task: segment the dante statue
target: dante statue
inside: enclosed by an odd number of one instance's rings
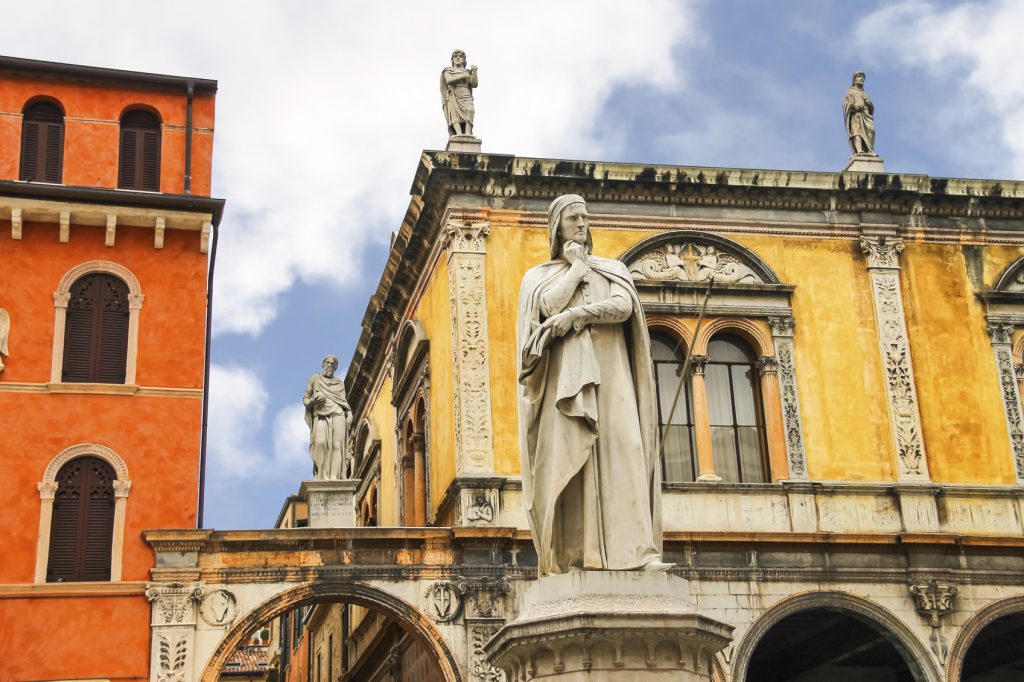
[[[851,87],[846,91],[843,102],[844,121],[853,155],[875,155],[875,129],[873,119],[874,106],[864,89],[865,75],[864,71],[856,71],[853,76]]]
[[[463,135],[472,136],[475,111],[472,89],[478,86],[477,66],[466,67],[466,53],[458,48],[452,53],[451,60],[452,66],[444,69],[440,79],[440,90],[443,108],[450,136]]]
[[[343,380],[334,376],[339,363],[335,355],[329,355],[323,359],[322,371],[310,377],[304,394],[305,420],[310,429],[310,453],[314,467],[314,478],[318,480],[339,480],[348,477],[348,457],[345,451],[348,428],[351,421],[351,410],[347,401]]]
[[[548,207],[550,259],[525,274],[520,291],[517,332],[519,392],[519,425],[524,501],[538,555],[540,575],[564,573],[573,570],[666,570],[673,565],[661,561],[661,477],[657,446],[658,428],[655,385],[648,332],[639,298],[625,263],[592,255],[587,206],[581,195],[563,195]]]

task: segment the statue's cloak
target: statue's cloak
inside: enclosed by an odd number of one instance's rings
[[[470,88],[471,84],[467,81],[459,93],[459,87],[448,83],[446,79],[446,74],[472,75],[468,69],[453,67],[445,67],[440,78],[440,92],[442,99],[442,104],[448,125],[453,126],[462,123],[473,123],[475,108]]]
[[[615,429],[614,414],[608,419],[597,413],[597,392],[601,382],[599,361],[594,352],[588,327],[556,339],[541,327],[541,294],[571,266],[564,259],[553,259],[531,269],[524,277],[520,292],[517,331],[519,394],[519,424],[523,501],[538,552],[540,573],[544,576],[557,561],[553,554],[553,526],[560,495],[579,472],[593,452],[602,429]],[[593,271],[629,291],[633,313],[625,324],[626,344],[641,433],[643,465],[646,471],[654,541],[660,553],[661,547],[660,469],[658,451],[658,426],[655,383],[650,355],[650,341],[640,300],[626,266],[620,261],[588,255],[587,262]],[[557,383],[556,405],[542,405],[549,381]],[[541,430],[541,412],[557,409],[558,414]],[[552,361],[552,353],[560,353],[557,363]]]
[[[844,118],[848,135],[850,139],[852,148],[856,149],[853,142],[854,138],[859,137],[864,141],[869,153],[874,153],[875,129],[873,121],[873,115],[868,105],[870,101],[865,91],[852,85],[845,93],[843,103]]]

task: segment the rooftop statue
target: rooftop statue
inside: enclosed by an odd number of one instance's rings
[[[472,137],[475,111],[472,89],[478,86],[477,66],[466,66],[467,62],[465,51],[458,49],[451,54],[451,66],[444,69],[440,79],[440,90],[444,112],[450,137],[463,135]]]
[[[340,480],[349,477],[349,458],[346,450],[347,434],[351,420],[351,410],[347,401],[343,380],[334,376],[339,363],[335,355],[329,355],[323,359],[322,371],[310,377],[304,394],[305,420],[310,429],[310,453],[314,467],[314,478],[318,480]]]
[[[525,274],[520,292],[517,330],[520,438],[524,503],[538,554],[540,576],[578,570],[666,570],[673,565],[661,562],[661,478],[657,447],[658,427],[655,386],[648,334],[640,299],[624,263],[592,255],[587,206],[581,195],[564,195],[554,200],[549,209],[550,260],[532,268]]]
[[[865,75],[864,71],[856,71],[853,76],[851,87],[846,91],[843,102],[844,119],[852,155],[875,155],[875,129],[873,119],[874,106],[864,89]]]

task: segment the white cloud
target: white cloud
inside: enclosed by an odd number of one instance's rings
[[[1024,61],[1024,44],[1019,37],[1024,21],[1024,4],[1014,0],[996,0],[966,3],[954,6],[916,0],[908,0],[881,8],[865,17],[856,27],[856,42],[876,63],[893,58],[904,66],[923,69],[929,74],[947,79],[951,96],[935,102],[922,102],[920,106],[936,108],[936,120],[946,125],[954,121],[977,121],[979,108],[997,119],[1001,141],[1010,152],[1010,167],[1003,172],[1018,177],[1024,175],[1024,78],[1021,74]],[[977,156],[991,156],[992,149],[962,149]],[[961,80],[965,83],[970,92],[957,93]],[[965,147],[962,134],[956,136],[960,147]]]
[[[215,331],[257,334],[276,316],[278,298],[299,279],[341,285],[360,274],[359,255],[369,241],[387,243],[391,231],[399,226],[420,149],[444,147],[446,136],[437,82],[453,48],[462,47],[480,70],[476,132],[483,138],[485,151],[546,156],[600,157],[603,149],[593,134],[603,103],[617,84],[672,86],[679,78],[671,50],[696,38],[690,2],[651,0],[642,7],[616,0],[459,4],[409,1],[381,3],[178,3],[172,8],[135,2],[107,2],[104,6],[43,2],[6,6],[4,22],[19,29],[5,37],[5,51],[22,56],[219,79],[214,193],[230,200],[221,233],[216,286]]]
[[[246,478],[258,475],[266,469],[269,459],[260,449],[258,434],[263,422],[268,399],[268,394],[261,380],[251,370],[235,366],[225,366],[213,364],[211,368],[210,377],[208,447],[211,468],[232,478]]]
[[[277,461],[286,465],[299,467],[306,466],[311,470],[312,465],[309,454],[310,431],[305,422],[305,411],[302,403],[282,408],[276,415],[273,426],[274,436],[274,456]]]

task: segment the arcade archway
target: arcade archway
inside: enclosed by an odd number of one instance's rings
[[[951,648],[946,680],[966,682],[1015,682],[1024,678],[1024,650],[1019,646],[1024,636],[1024,597],[1014,597],[995,602],[979,610],[971,620],[967,622]]]

